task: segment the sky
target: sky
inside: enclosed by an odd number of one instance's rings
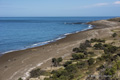
[[[0,0],[0,17],[51,17],[58,16],[56,17],[65,16],[120,16],[120,0]]]

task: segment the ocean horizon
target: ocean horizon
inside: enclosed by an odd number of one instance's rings
[[[90,25],[84,24],[91,21],[93,21],[106,19],[115,18],[113,17],[0,17],[0,54],[2,54],[13,51],[26,49],[29,48],[35,47],[47,44],[63,38],[67,36],[66,35],[74,33],[85,30],[90,29],[93,27]],[[81,23],[79,24],[73,24],[75,23]]]

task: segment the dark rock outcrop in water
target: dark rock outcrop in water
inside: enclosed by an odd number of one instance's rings
[[[72,23],[75,24],[83,24],[83,22],[78,22],[76,23]]]
[[[63,23],[66,24],[82,24],[86,22],[77,22],[75,23]]]

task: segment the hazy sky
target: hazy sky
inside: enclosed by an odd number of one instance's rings
[[[20,16],[26,17],[24,16],[28,17],[32,17],[37,16],[41,17],[42,15],[42,17],[47,16],[120,16],[120,0],[0,0],[0,17],[22,17]]]

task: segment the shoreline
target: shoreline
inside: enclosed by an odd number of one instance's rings
[[[5,52],[0,55],[0,58],[5,55],[8,54],[14,53],[27,50],[32,49],[38,48],[44,46],[54,43],[55,43],[60,40],[64,39],[68,36],[74,35],[78,33],[81,33],[85,31],[86,32],[87,31],[97,29],[95,27],[91,27],[91,29],[85,29],[83,30],[70,33],[63,34],[64,37],[62,38],[58,37],[58,38],[52,40],[46,41],[44,41],[49,43],[47,43],[39,46],[28,48],[17,50],[13,50]],[[40,43],[44,43],[45,42],[40,42]],[[38,44],[39,44],[39,43],[35,43]],[[89,25],[91,25],[90,23]],[[34,44],[33,43],[33,45],[34,45]]]
[[[79,33],[79,32],[88,30],[94,28],[93,25],[89,24],[87,24],[88,26],[89,27],[80,31],[75,31],[70,33],[66,33],[51,40],[46,41],[42,42],[40,42],[33,44],[32,45],[27,47],[27,46],[24,48],[23,48],[16,50],[12,50],[0,53],[0,57],[6,54],[13,52],[24,50],[38,47],[52,43],[65,38],[67,36],[72,34]],[[35,46],[34,47],[34,45],[35,45]]]
[[[80,43],[88,39],[94,38],[98,38],[108,36],[109,36],[113,33],[110,32],[112,28],[116,27],[116,25],[112,26],[104,26],[102,23],[101,25],[88,30],[77,32],[79,33],[76,33],[68,35],[64,38],[56,41],[57,42],[52,42],[49,44],[48,44],[41,46],[33,48],[31,48],[24,50],[16,51],[5,54],[2,56],[0,56],[0,80],[16,80],[20,77],[25,78],[23,79],[27,78],[30,70],[37,67],[46,68],[49,66],[51,66],[51,59],[54,57],[64,56],[66,57],[70,55],[71,55],[72,51],[73,48],[79,46]],[[107,21],[110,25],[111,22],[106,20],[99,20],[101,21],[96,21],[88,23],[93,25],[94,22],[105,22],[104,25]],[[115,23],[117,24],[116,21]],[[104,27],[99,27],[102,26]]]

